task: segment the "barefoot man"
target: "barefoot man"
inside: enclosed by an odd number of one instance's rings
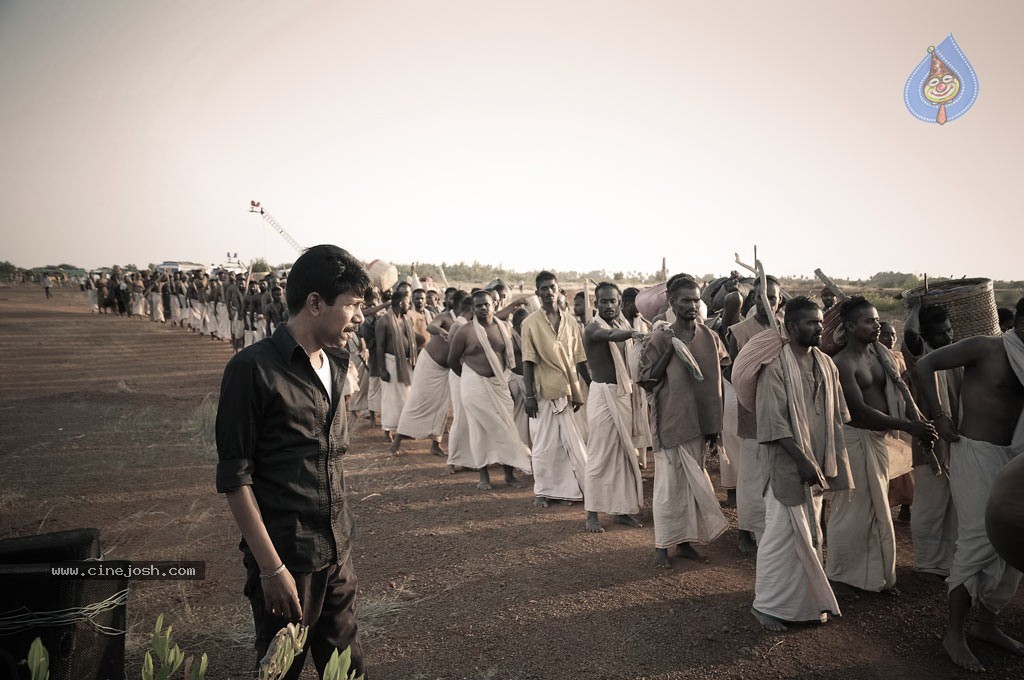
[[[559,288],[555,274],[544,270],[536,276],[536,293],[543,306],[522,322],[522,350],[527,413],[529,417],[535,485],[535,504],[546,508],[552,499],[565,504],[583,500],[583,488],[586,471],[586,448],[573,415],[584,404],[578,375],[586,375],[586,359],[576,319],[558,306]]]
[[[675,545],[681,558],[705,561],[690,544],[694,542],[705,544],[717,539],[728,527],[705,467],[706,456],[719,445],[723,419],[723,391],[721,366],[729,364],[729,357],[717,334],[697,321],[700,301],[699,286],[690,275],[678,274],[668,281],[666,291],[675,320],[672,324],[657,322],[655,331],[647,338],[641,357],[640,382],[653,396],[653,406],[655,475],[653,505],[656,550],[655,567],[669,568],[668,547]]]
[[[1013,599],[1022,574],[1000,558],[988,539],[985,526],[985,508],[994,478],[1007,463],[1024,450],[1024,303],[1023,299],[1017,302],[1013,328],[1001,336],[968,338],[925,355],[917,364],[918,387],[928,414],[934,416],[942,437],[950,442],[950,485],[958,522],[958,533],[952,567],[948,578],[950,615],[949,626],[943,645],[950,657],[957,665],[972,671],[984,671],[983,667],[967,645],[965,625],[973,601],[979,604],[977,621],[970,631],[971,635],[1023,656],[1024,645],[1003,633],[996,623],[997,614]],[[937,390],[936,372],[958,368],[964,369],[961,391],[961,417],[959,428],[955,428],[950,414],[944,411]]]
[[[739,551],[749,554],[754,552],[764,530],[765,516],[764,493],[767,461],[759,454],[756,415],[738,403],[732,386],[728,381],[731,376],[728,367],[725,371],[727,380],[725,385],[727,425],[736,429],[725,437],[727,455],[734,460],[731,466],[722,465],[722,484],[737,509],[739,544]],[[766,310],[760,295],[756,296],[755,313],[728,328],[725,334],[730,358],[734,361],[741,350],[752,337],[770,327],[769,314],[777,315],[781,301],[781,289],[776,277],[769,275],[765,277],[765,290],[770,312]],[[754,291],[759,294],[761,284],[759,279],[755,284]],[[735,421],[731,416],[731,409],[735,409]]]
[[[852,296],[841,303],[840,312],[847,339],[846,345],[834,358],[851,419],[842,429],[849,458],[854,490],[835,493],[828,524],[828,551],[827,572],[829,579],[863,590],[877,592],[893,590],[896,583],[896,541],[888,498],[888,447],[886,443],[886,430],[898,430],[907,433],[930,447],[938,436],[929,421],[914,421],[906,418],[906,406],[896,386],[883,367],[882,361],[892,362],[891,356],[879,356],[888,351],[878,343],[880,324],[876,308],[863,296]]]
[[[477,290],[472,297],[474,320],[461,326],[452,337],[447,362],[453,372],[461,376],[460,389],[463,411],[469,429],[470,447],[479,475],[478,489],[489,491],[492,487],[487,466],[499,464],[503,467],[506,485],[517,488],[524,486],[514,477],[514,469],[530,470],[530,452],[520,439],[515,427],[513,402],[509,389],[508,376],[514,363],[511,330],[506,322],[494,317],[494,299],[489,291]]]
[[[409,394],[398,423],[397,433],[389,450],[394,454],[399,454],[402,441],[406,439],[432,439],[430,453],[447,458],[447,454],[441,447],[444,426],[451,404],[449,384],[449,369],[447,360],[449,349],[447,331],[443,325],[433,326],[424,326],[424,332],[428,339],[418,355]],[[420,310],[415,310],[421,315],[430,315],[422,303],[425,298],[421,289],[414,292],[414,304],[420,304]],[[451,323],[453,317],[447,312],[438,321]]]
[[[392,295],[389,311],[376,322],[375,333],[379,374],[381,381],[381,424],[387,439],[392,440],[409,393],[416,360],[417,343],[413,320],[408,316],[410,301],[409,294],[401,288]]]
[[[618,287],[614,283],[601,282],[596,288],[598,316],[584,329],[583,342],[592,379],[587,408],[589,440],[585,486],[586,530],[593,533],[604,532],[598,518],[599,511],[613,515],[615,522],[634,527],[642,527],[636,516],[643,503],[643,489],[640,469],[633,442],[634,418],[631,395],[636,388],[626,365],[626,356],[635,340],[643,339],[644,334],[627,327],[620,316],[621,299]]]
[[[790,342],[781,346],[779,337],[764,333],[753,338],[732,371],[738,394],[747,394],[740,384],[753,379],[756,383],[755,406],[760,455],[765,457],[768,483],[765,493],[765,527],[757,552],[755,594],[752,613],[766,629],[777,633],[786,629],[784,622],[826,622],[828,615],[840,615],[840,609],[822,567],[821,512],[821,489],[838,490],[849,488],[850,472],[841,428],[848,417],[837,369],[829,357],[818,349],[822,331],[822,314],[816,302],[804,296],[793,298],[786,304],[785,323]]]

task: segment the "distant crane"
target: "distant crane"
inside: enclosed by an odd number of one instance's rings
[[[277,220],[262,208],[259,201],[251,200],[249,212],[260,214],[266,222],[270,224],[299,254],[303,253],[304,249],[295,238],[290,235]]]

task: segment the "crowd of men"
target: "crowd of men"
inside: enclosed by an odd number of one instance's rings
[[[668,279],[662,312],[648,321],[635,306],[639,290],[600,282],[591,301],[580,291],[571,310],[554,273],[539,273],[534,298],[510,296],[502,283],[473,291],[421,289],[415,281],[365,295],[363,324],[347,339],[351,360],[346,389],[349,412],[378,421],[397,456],[407,440],[430,440],[430,452],[445,459],[447,471],[479,470],[478,489],[492,489],[489,467],[500,465],[507,485],[520,488],[531,473],[536,506],[583,504],[585,531],[604,532],[601,516],[637,528],[644,499],[641,470],[654,455],[653,513],[656,567],[671,568],[672,556],[703,561],[697,547],[718,539],[729,527],[708,472],[707,460],[717,455],[727,504],[737,507],[740,551],[757,554],[753,615],[767,630],[782,631],[791,622],[823,622],[841,613],[838,598],[861,591],[896,594],[896,542],[891,505],[901,506],[899,517],[910,521],[916,574],[949,586],[950,626],[943,644],[952,661],[967,669],[982,669],[967,643],[967,614],[973,602],[980,610],[970,634],[1022,655],[1024,647],[995,626],[996,615],[1012,598],[1021,573],[1003,563],[985,537],[984,507],[994,475],[1024,444],[1024,299],[1008,317],[1001,310],[1003,336],[974,338],[954,345],[949,315],[938,305],[914,309],[899,348],[895,331],[863,296],[838,300],[838,353],[822,352],[823,312],[837,304],[836,294],[827,287],[817,300],[802,296],[785,299],[778,281],[770,275],[755,283],[747,300],[738,292],[727,294],[723,308],[706,319],[701,284],[684,273]],[[907,452],[907,472],[890,482],[890,459]],[[447,452],[441,446],[449,412],[452,416]]]
[[[229,342],[236,351],[272,334],[275,328],[288,320],[288,310],[284,300],[285,279],[278,280],[276,274],[239,274],[225,270],[215,271],[212,276],[200,270],[188,272],[124,272],[115,266],[112,272],[88,276],[82,284],[93,312],[171,324],[212,339]]]
[[[447,473],[477,470],[479,490],[493,489],[492,468],[500,466],[504,484],[518,489],[532,483],[535,506],[582,505],[581,530],[604,533],[606,521],[637,528],[645,501],[641,472],[653,458],[654,567],[671,568],[674,558],[705,561],[698,548],[719,538],[730,528],[708,471],[708,461],[716,457],[726,505],[736,507],[740,551],[756,555],[752,614],[767,631],[784,631],[789,623],[821,622],[841,614],[839,601],[860,591],[896,594],[896,542],[892,505],[910,526],[916,574],[923,580],[947,584],[950,618],[943,645],[953,663],[970,670],[983,670],[967,643],[969,635],[1024,656],[1024,646],[997,627],[997,614],[1012,600],[1022,574],[1000,558],[985,533],[985,505],[995,476],[1024,446],[1024,298],[1011,310],[999,310],[1002,335],[973,337],[954,344],[955,328],[943,307],[916,307],[907,319],[902,340],[865,297],[841,298],[827,287],[817,298],[787,297],[774,276],[760,277],[746,296],[733,289],[709,315],[699,281],[683,273],[668,279],[660,311],[648,320],[638,307],[639,290],[605,282],[569,301],[553,272],[538,273],[533,293],[513,297],[501,281],[467,291],[451,287],[441,291],[410,276],[385,291],[367,286],[349,327],[336,338],[318,338],[325,350],[347,349],[338,382],[346,425],[361,417],[380,427],[396,457],[406,442],[424,439]],[[259,280],[229,272],[125,273],[116,271],[84,282],[95,311],[177,325],[240,349],[257,343],[266,348],[313,324],[334,304],[311,293],[293,305],[284,283],[272,275]],[[261,580],[277,576],[287,561],[270,550],[266,568],[246,563]],[[218,471],[221,490],[253,483],[246,473],[235,471],[229,484]],[[825,313],[839,317],[834,338],[823,338]],[[289,331],[289,306],[302,311],[304,323]],[[329,386],[328,362],[322,358],[316,376]],[[896,475],[896,460],[905,454],[909,464]],[[279,599],[273,616],[292,610]],[[823,340],[834,341],[829,354],[822,350]]]

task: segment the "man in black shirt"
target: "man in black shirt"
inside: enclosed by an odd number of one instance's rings
[[[308,642],[320,677],[333,650],[351,646],[353,667],[364,673],[361,645],[357,639],[356,578],[350,555],[351,514],[347,503],[341,458],[348,446],[348,431],[342,391],[350,357],[343,349],[346,335],[360,325],[362,294],[369,282],[366,270],[349,253],[335,246],[321,245],[309,249],[294,263],[287,290],[289,324],[277,327],[273,335],[235,354],[224,370],[216,426],[218,457],[216,490],[227,495],[229,506],[243,537],[241,543],[247,575],[245,590],[253,610],[258,658],[264,655],[274,635],[291,620],[310,626]],[[285,679],[299,678],[306,652],[296,660]]]

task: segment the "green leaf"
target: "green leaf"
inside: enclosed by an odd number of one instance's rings
[[[147,651],[144,657],[144,662],[141,675],[142,675],[142,680],[153,680],[154,668],[153,659],[151,653]]]

